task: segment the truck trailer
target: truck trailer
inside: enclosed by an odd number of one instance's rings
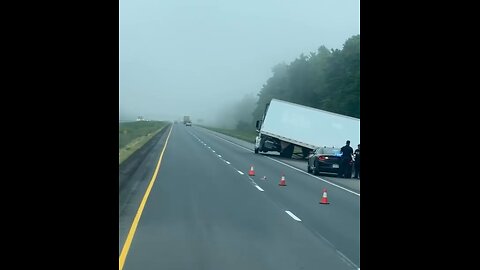
[[[308,156],[311,151],[318,147],[340,148],[345,145],[346,140],[350,140],[350,145],[354,147],[360,143],[360,119],[326,111],[293,103],[276,99],[272,99],[266,106],[261,120],[256,121],[257,134],[254,149],[255,153],[272,151],[279,152],[281,156],[291,158],[294,150],[294,146],[300,147],[304,158]]]

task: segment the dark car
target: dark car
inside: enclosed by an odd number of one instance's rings
[[[321,172],[334,173],[338,175],[341,161],[341,156],[340,149],[323,147],[319,147],[314,150],[308,157],[307,172],[317,175]],[[351,162],[350,167],[353,166]],[[350,173],[351,173],[351,168],[349,169]]]

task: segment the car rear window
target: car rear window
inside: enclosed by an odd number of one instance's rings
[[[331,148],[321,148],[321,149],[320,153],[323,154],[338,156],[340,156],[341,155],[340,150],[341,149]]]

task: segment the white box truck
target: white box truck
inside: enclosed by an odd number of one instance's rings
[[[266,106],[262,120],[256,121],[257,133],[254,149],[255,153],[273,151],[279,152],[281,156],[291,158],[296,145],[301,148],[303,158],[307,157],[310,151],[318,147],[340,148],[344,146],[346,141],[350,140],[353,149],[360,143],[360,119],[334,113],[293,103],[276,99],[272,99]]]
[[[190,116],[184,116],[183,118],[183,122],[185,125],[190,124],[191,126],[191,123]]]

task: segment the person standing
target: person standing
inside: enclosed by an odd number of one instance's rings
[[[354,163],[355,173],[354,178],[360,178],[360,144],[358,144],[358,148],[355,150],[354,155],[355,158]]]
[[[342,152],[341,161],[339,175],[341,177],[347,178],[351,178],[351,164],[350,164],[352,160],[353,149],[350,145],[350,141],[348,140],[347,139],[346,144],[346,145],[341,148],[341,154]]]

